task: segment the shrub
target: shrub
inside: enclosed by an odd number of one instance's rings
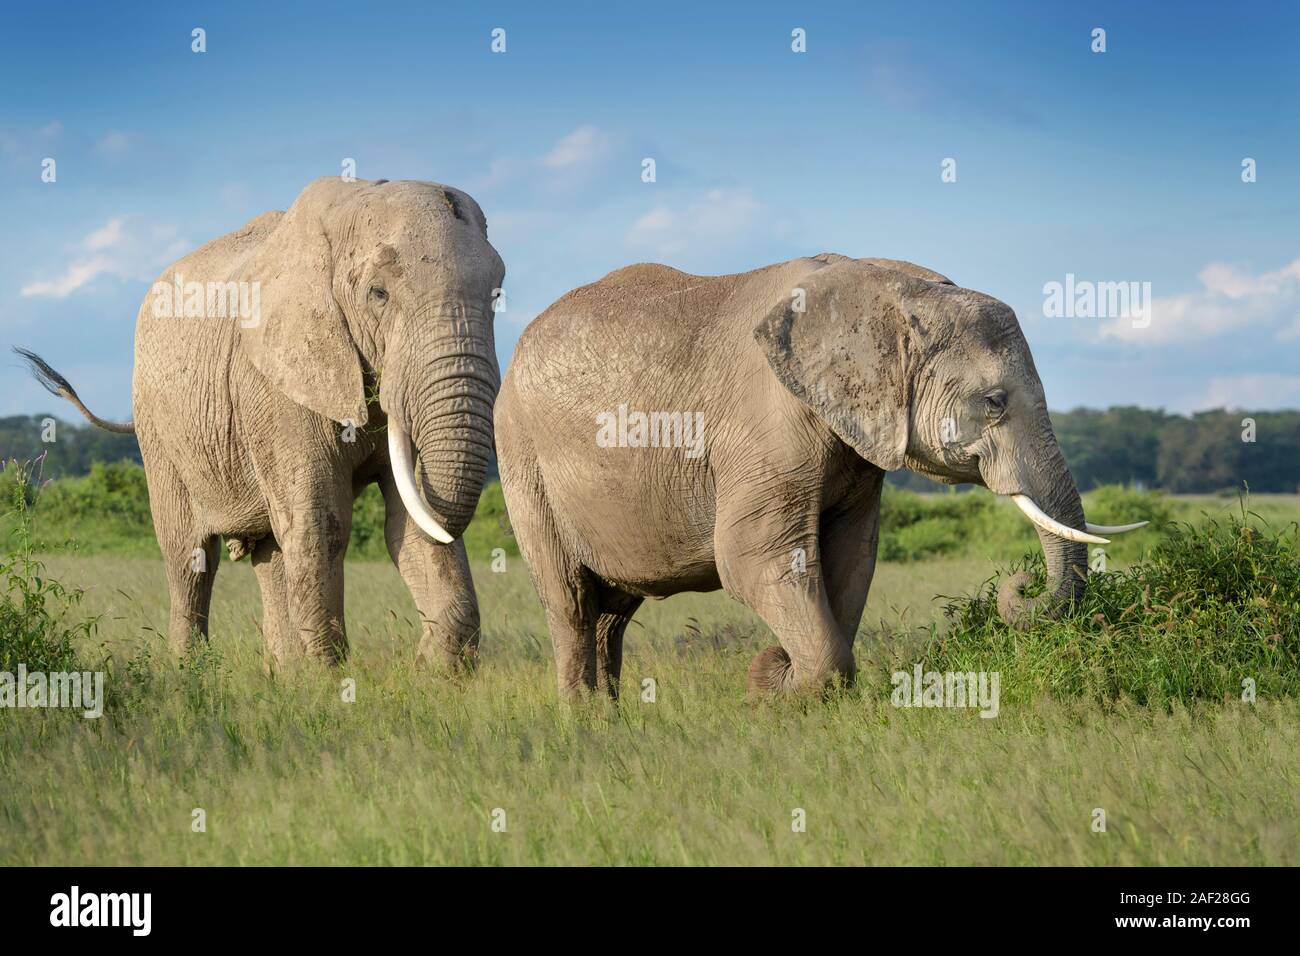
[[[1203,699],[1241,699],[1246,688],[1252,685],[1259,698],[1300,695],[1300,548],[1295,524],[1281,530],[1251,527],[1244,502],[1239,517],[1231,514],[1225,523],[1211,518],[1203,526],[1173,525],[1144,560],[1123,571],[1094,574],[1079,608],[1059,620],[1040,618],[1022,632],[1003,625],[996,610],[997,577],[974,597],[951,600],[945,609],[950,629],[941,636],[935,631],[923,657],[925,668],[942,671],[1000,671],[1004,697],[1031,697],[1039,693],[1110,701],[1126,696],[1140,703],[1168,704]],[[1044,569],[1041,556],[1036,554],[1009,569],[1029,568],[1042,586]]]
[[[378,485],[370,485],[354,500],[351,536],[348,553],[349,558],[376,560],[388,559],[385,537],[386,506]]]
[[[78,668],[74,639],[93,636],[98,619],[78,618],[75,612],[82,596],[82,591],[65,589],[60,583],[47,577],[42,563],[33,557],[32,512],[39,491],[39,459],[35,467],[12,461],[4,469],[8,511],[5,516],[12,521],[9,544],[0,551],[0,671],[14,673],[21,662],[30,671],[70,671]]]
[[[86,476],[64,478],[48,483],[41,496],[41,514],[54,520],[112,518],[128,526],[151,533],[152,527],[147,485],[143,468],[134,462],[122,461],[113,463],[96,462]]]
[[[464,536],[467,550],[472,558],[488,559],[495,548],[502,548],[507,555],[519,556],[517,542],[511,529],[500,482],[493,480],[486,484],[479,501],[474,518]]]
[[[882,535],[879,551],[879,559],[887,561],[913,561],[933,556],[950,554],[960,549],[963,543],[956,523],[949,519],[940,517],[928,517],[907,525],[888,535]]]
[[[925,494],[898,489],[886,485],[881,506],[879,559],[886,561],[913,561],[927,558],[962,554],[1001,555],[1016,553],[1034,538],[1030,525],[1015,510],[1002,506],[987,490]]]

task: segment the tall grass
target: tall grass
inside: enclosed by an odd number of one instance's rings
[[[55,577],[84,586],[85,598],[67,618],[58,599],[41,603],[75,647],[102,641],[109,655],[104,717],[87,721],[68,709],[0,712],[0,864],[916,864],[1293,865],[1300,862],[1300,689],[1296,685],[1300,588],[1294,528],[1269,527],[1259,514],[1211,515],[1193,527],[1171,526],[1133,546],[1133,564],[1096,577],[1079,613],[1016,633],[996,620],[988,552],[1034,553],[1036,537],[1017,512],[983,493],[885,501],[891,536],[912,527],[901,557],[879,566],[858,643],[859,684],[820,701],[752,703],[745,695],[745,666],[772,638],[758,617],[721,594],[688,594],[644,604],[628,630],[620,705],[565,708],[557,702],[548,633],[522,561],[514,556],[498,489],[488,489],[476,520],[473,570],[483,618],[482,663],[472,680],[456,680],[416,665],[420,623],[399,575],[386,563],[359,561],[347,573],[347,625],[354,653],[339,669],[268,673],[257,625],[257,585],[247,562],[222,566],[212,612],[212,642],[179,659],[167,650],[165,576],[158,560],[62,553],[45,558]],[[1003,702],[995,720],[966,710],[892,708],[887,675],[918,660],[929,670],[1000,670]],[[381,508],[362,497],[354,557],[383,556]],[[1130,520],[1130,492],[1108,492],[1088,513],[1098,521]],[[933,595],[974,592],[947,602],[949,617],[931,626]],[[945,521],[962,529],[939,548],[925,543]],[[1151,497],[1145,503],[1174,519],[1186,506]],[[495,546],[511,555],[500,573],[485,560]],[[99,629],[67,633],[79,615],[100,620]],[[18,567],[36,562],[29,524]],[[39,524],[54,518],[43,495],[34,512]],[[1246,676],[1257,684],[1254,704],[1241,699]],[[1092,832],[1097,808],[1106,812],[1107,832]],[[497,810],[506,814],[503,833],[491,827]]]

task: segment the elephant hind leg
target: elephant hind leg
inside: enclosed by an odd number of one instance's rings
[[[201,640],[208,638],[211,597],[221,551],[219,536],[212,535],[205,538],[178,535],[162,547],[170,596],[170,610],[168,636],[171,647],[176,653],[184,653],[190,650]]]
[[[572,702],[595,694],[598,686],[597,624],[600,613],[599,595],[595,579],[566,545],[558,530],[534,463],[531,467],[520,469],[502,466],[502,479],[512,527],[545,615],[555,657],[559,695],[564,700]]]
[[[267,535],[255,544],[252,554],[252,565],[259,584],[262,600],[262,634],[274,665],[283,666],[306,656],[296,633],[290,624],[283,552],[273,536]]]
[[[623,655],[623,644],[625,628],[644,599],[624,592],[605,588],[600,594],[599,603],[600,612],[596,622],[597,691],[616,701],[619,694],[619,684]]]
[[[207,638],[211,596],[220,556],[220,539],[215,535],[205,534],[198,530],[189,496],[177,472],[165,461],[148,462],[149,470],[149,492],[156,537],[162,554],[168,584],[170,603],[168,638],[172,649],[178,653],[185,653],[199,640]]]

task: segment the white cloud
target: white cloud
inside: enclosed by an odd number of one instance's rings
[[[1215,262],[1206,266],[1198,275],[1200,290],[1153,300],[1151,307],[1150,325],[1145,328],[1135,328],[1131,319],[1118,317],[1100,329],[1101,336],[1143,344],[1191,344],[1235,332],[1248,330],[1271,339],[1284,340],[1300,337],[1300,258],[1275,271],[1252,274],[1230,264]]]
[[[1218,408],[1255,410],[1300,407],[1300,376],[1271,373],[1255,373],[1229,377],[1215,377],[1211,379],[1205,396],[1195,404],[1195,410]]]
[[[584,126],[576,129],[559,140],[549,153],[542,158],[541,162],[546,168],[556,171],[571,171],[590,167],[599,164],[614,150],[615,138],[592,126]]]
[[[624,140],[619,136],[586,124],[561,137],[545,154],[526,157],[497,156],[489,161],[486,175],[470,184],[474,191],[483,191],[530,180],[553,192],[564,192],[577,186],[587,184],[607,167]]]
[[[688,252],[725,246],[747,237],[760,221],[762,206],[746,192],[742,190],[714,189],[677,210],[663,203],[638,218],[632,225],[625,238],[629,245],[647,250],[658,256],[666,258],[678,256]]]
[[[32,279],[21,287],[20,294],[24,297],[65,298],[104,275],[114,275],[121,279],[147,281],[155,277],[162,267],[183,253],[191,245],[185,240],[177,237],[174,226],[153,226],[150,230],[128,231],[125,227],[125,219],[117,216],[94,230],[72,247],[73,257],[53,279]]]
[[[71,263],[58,279],[30,282],[21,288],[21,295],[25,297],[45,297],[63,299],[110,269],[111,263],[107,258],[97,256],[87,259],[82,259]]]
[[[1199,277],[1208,291],[1220,294],[1234,300],[1260,295],[1273,295],[1293,288],[1300,280],[1300,258],[1275,271],[1254,276],[1228,264],[1212,263],[1202,270]]]
[[[120,217],[111,220],[99,229],[91,233],[83,242],[84,249],[95,250],[107,248],[120,244],[123,236],[122,229],[123,221]]]

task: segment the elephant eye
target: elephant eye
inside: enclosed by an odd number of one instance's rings
[[[373,285],[369,290],[369,295],[376,300],[378,304],[382,305],[386,303],[388,298],[388,293],[383,289]]]
[[[986,417],[991,421],[999,419],[1006,413],[1007,393],[1003,390],[999,389],[984,395]]]

